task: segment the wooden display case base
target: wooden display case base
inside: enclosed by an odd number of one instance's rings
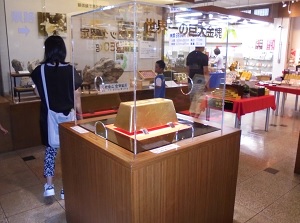
[[[99,222],[112,223],[180,223],[184,222],[195,223],[207,223],[212,222],[232,223],[233,218],[240,145],[240,129],[226,128],[198,137],[183,140],[177,143],[178,148],[159,153],[148,151],[136,155],[90,132],[81,134],[70,128],[75,123],[65,123],[60,126],[62,169],[62,173],[65,196],[66,217],[68,222],[76,222],[95,223]],[[192,120],[192,118],[180,115],[183,117]],[[78,123],[83,123],[88,120],[82,120]],[[114,116],[106,116],[110,118]]]

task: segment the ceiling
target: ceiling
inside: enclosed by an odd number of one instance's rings
[[[180,0],[182,1],[174,0],[136,0],[146,2],[157,4],[179,4],[188,7],[196,7],[207,6],[212,5],[224,8],[235,8],[251,6],[262,5],[269,4],[273,4],[281,2],[280,0]],[[128,2],[128,0],[120,0],[116,2]]]
[[[225,8],[235,8],[253,6],[269,4],[273,4],[281,2],[280,0],[194,0],[196,5],[201,6],[212,5]],[[188,1],[190,0],[186,0]]]

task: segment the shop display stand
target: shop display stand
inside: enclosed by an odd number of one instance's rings
[[[97,222],[148,223],[182,222],[199,223],[216,222],[231,223],[233,218],[240,145],[240,130],[227,128],[201,136],[183,140],[177,143],[178,148],[159,153],[150,150],[136,155],[129,151],[90,132],[82,134],[72,129],[73,123],[63,123],[60,127],[63,184],[65,193],[66,218],[68,222],[78,222],[93,223]],[[193,119],[186,116],[181,116],[187,119]],[[82,120],[78,123],[83,123],[88,120]],[[114,116],[102,117],[109,118]]]

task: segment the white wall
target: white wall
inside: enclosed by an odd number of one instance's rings
[[[292,29],[293,31],[291,37],[291,49],[297,50],[296,51],[296,56],[295,61],[297,64],[300,60],[300,17],[296,17],[298,18],[293,18]]]
[[[0,17],[0,24],[1,32],[0,36],[1,58],[1,69],[4,87],[4,91],[7,95],[10,90],[10,79],[9,72],[14,71],[11,65],[11,62],[14,58],[27,64],[27,62],[38,59],[43,60],[43,46],[45,38],[38,36],[37,12],[45,12],[68,13],[77,10],[77,2],[73,0],[65,0],[63,3],[58,0],[45,1],[33,0],[28,0],[24,1],[20,0],[2,0],[0,3],[1,10]],[[65,43],[69,44],[69,38],[67,38]],[[7,29],[7,35],[5,34]]]
[[[286,68],[287,64],[288,54],[289,54],[288,50],[289,38],[289,33],[291,32],[290,27],[290,19],[288,18],[276,18],[274,22],[275,30],[274,35],[276,39],[275,51],[274,55],[273,64],[273,79],[278,76],[282,76],[282,71]]]
[[[71,48],[70,21],[70,16],[85,11],[91,11],[91,8],[85,9],[78,7],[78,2],[90,3],[104,6],[110,3],[107,1],[83,0],[79,1],[73,0],[25,0],[0,0],[0,25],[1,31],[0,35],[1,63],[2,75],[5,94],[9,94],[11,89],[10,76],[10,72],[14,71],[10,61],[17,59],[27,65],[27,62],[39,59],[41,61],[43,58],[44,49],[43,48],[45,38],[38,35],[38,23],[37,12],[63,13],[68,15],[68,28],[69,34],[65,39],[68,54],[67,57],[67,61],[71,61]],[[82,41],[82,51],[79,43],[77,47],[76,55],[80,64],[79,69],[83,69],[85,65],[93,66],[93,62],[102,57],[110,57],[114,59],[115,54],[103,51],[96,55],[93,47],[90,52],[86,49],[91,46],[94,47],[95,41],[88,40],[90,41]],[[149,69],[154,70],[155,61],[161,58],[161,33],[157,39],[157,50],[159,53],[157,58],[150,59],[140,59],[138,66],[141,69]],[[150,10],[147,15],[142,12],[137,20],[141,24],[148,18],[161,19],[162,17],[161,12]],[[132,9],[120,10],[124,20],[132,20]],[[78,26],[73,29],[77,29],[79,35],[81,26]],[[113,39],[109,38],[105,41],[114,41]],[[112,26],[108,31],[114,31]],[[115,4],[119,1],[115,1],[110,4]],[[29,19],[27,15],[32,15]],[[7,36],[5,31],[7,26]],[[132,64],[133,60],[128,62]],[[113,14],[114,21],[116,21],[114,16]]]

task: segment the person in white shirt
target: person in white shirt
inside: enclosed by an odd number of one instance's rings
[[[214,51],[214,55],[215,53],[216,57],[213,63],[214,65],[215,63],[218,71],[220,70],[223,70],[224,69],[223,64],[223,56],[220,54],[221,52],[219,48],[215,48]]]

